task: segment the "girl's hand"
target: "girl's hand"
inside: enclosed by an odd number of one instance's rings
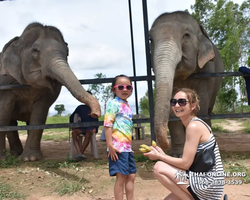
[[[118,160],[118,156],[116,152],[121,153],[117,148],[112,145],[113,146],[109,147],[109,151],[108,156],[109,158],[110,156],[111,160],[117,161]]]

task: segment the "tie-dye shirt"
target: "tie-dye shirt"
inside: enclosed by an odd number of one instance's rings
[[[131,152],[132,150],[131,146],[132,142],[132,130],[133,126],[132,117],[132,110],[128,103],[118,97],[116,97],[111,101],[109,102],[107,107],[106,112],[104,119],[104,126],[107,127],[112,127],[112,142],[113,146],[120,150],[122,152]]]

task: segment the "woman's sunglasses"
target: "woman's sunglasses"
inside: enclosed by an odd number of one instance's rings
[[[181,98],[181,99],[176,100],[178,99],[171,99],[170,102],[171,106],[175,106],[177,102],[179,105],[180,106],[184,106],[188,103],[186,102],[190,102],[185,99]]]
[[[133,87],[132,85],[116,85],[112,88],[118,88],[119,91],[123,91],[125,89],[129,91],[130,91],[134,88]]]

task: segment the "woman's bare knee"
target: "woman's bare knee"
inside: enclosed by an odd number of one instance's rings
[[[153,170],[154,176],[156,177],[164,173],[163,172],[163,171],[167,171],[166,170],[169,166],[170,165],[161,161],[159,161],[157,162],[156,163]],[[165,172],[164,174],[166,175]]]
[[[161,169],[160,165],[161,166],[160,162],[162,161],[157,161],[159,162],[155,162],[157,163],[155,164],[153,169],[153,173],[155,177],[159,176],[159,174]]]

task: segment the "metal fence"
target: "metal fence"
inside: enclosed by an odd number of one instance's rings
[[[100,122],[91,122],[71,123],[49,124],[38,125],[16,126],[4,126],[0,127],[0,132],[3,131],[30,130],[35,129],[48,129],[65,128],[80,127],[97,126],[101,126],[103,125],[103,121],[98,121]],[[189,77],[190,78],[198,78],[219,77],[243,76],[250,76],[249,74],[245,74],[240,72],[223,72],[219,73],[214,73],[194,74]],[[235,114],[237,113],[233,114],[216,114],[212,115],[200,116],[199,117],[203,119],[215,119],[236,118],[243,118],[250,117],[250,113],[241,113]],[[91,79],[79,80],[81,84],[90,84],[107,83],[111,83],[113,79],[114,78],[105,78],[103,79]],[[14,84],[16,85],[12,85],[0,86],[0,90],[15,89],[25,89],[31,86],[24,85],[20,85]],[[154,76],[139,76],[137,77],[130,77],[132,81],[148,81],[152,82],[154,80]],[[143,119],[133,119],[133,123],[148,123],[152,124],[153,119],[147,118]],[[180,119],[178,118],[170,118],[169,121],[177,121]],[[154,109],[153,105],[150,105],[150,109]],[[148,95],[152,95],[154,94],[150,94]]]

